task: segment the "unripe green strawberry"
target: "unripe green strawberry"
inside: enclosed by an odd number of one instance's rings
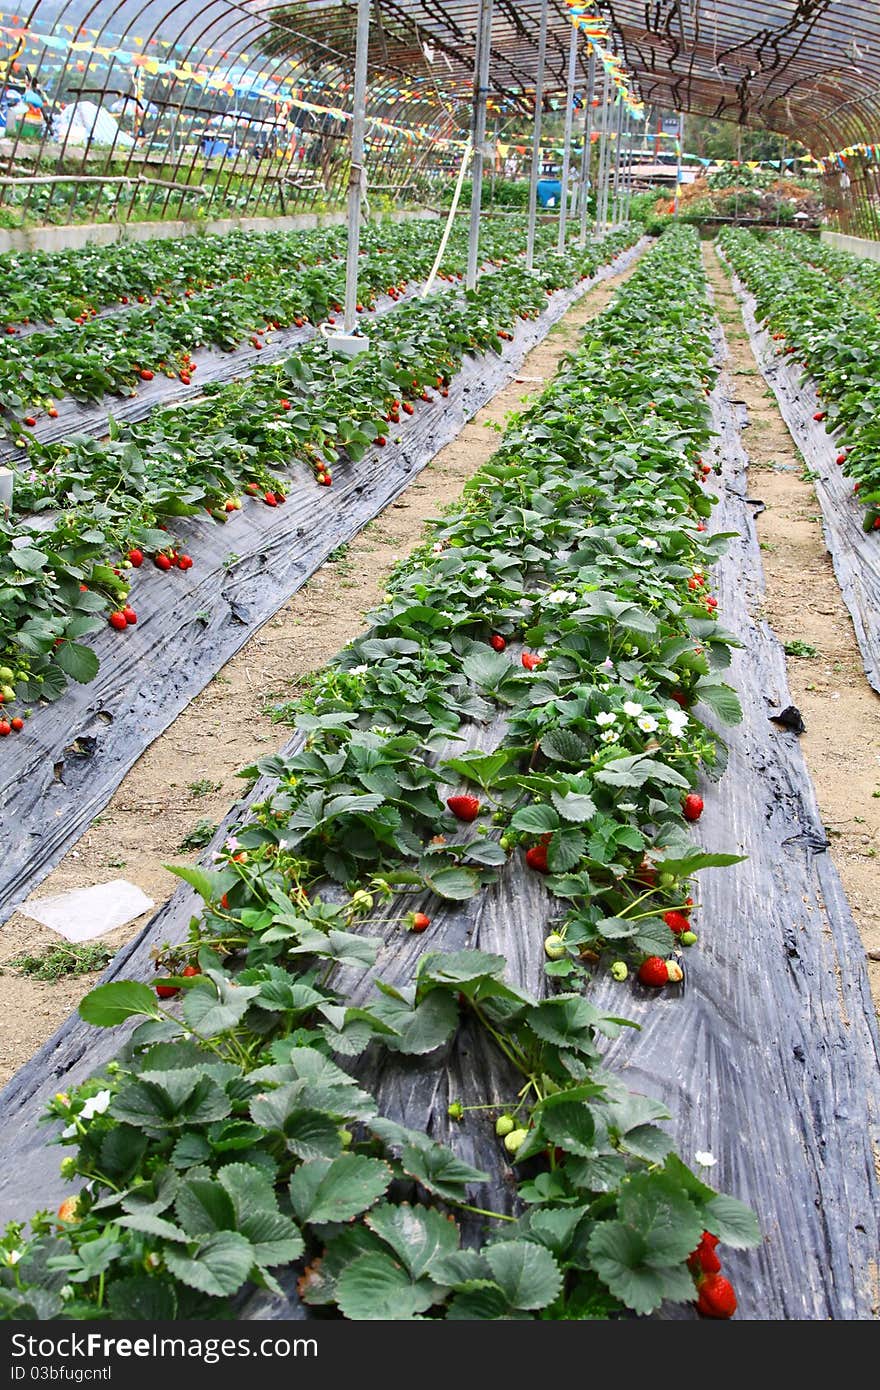
[[[460,1101],[454,1101],[447,1107],[447,1113],[450,1118],[456,1121],[462,1121],[464,1113],[464,1107]]]
[[[527,1129],[514,1129],[504,1138],[504,1147],[511,1155],[515,1154],[524,1142],[528,1135]]]
[[[696,934],[692,931],[689,930],[682,933],[679,939],[680,945],[687,947],[693,946],[697,942],[698,938]]]
[[[505,1138],[516,1129],[515,1121],[512,1116],[508,1114],[503,1114],[496,1120],[495,1129],[496,1135],[502,1138]]]
[[[619,960],[612,963],[610,970],[612,977],[618,982],[622,982],[626,980],[628,976],[628,967],[625,962]]]
[[[565,943],[563,938],[556,933],[552,933],[545,938],[544,946],[545,952],[549,959],[554,960],[560,959],[565,953]]]

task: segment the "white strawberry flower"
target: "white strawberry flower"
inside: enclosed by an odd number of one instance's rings
[[[646,733],[652,733],[658,729],[658,724],[656,719],[649,715],[645,715],[637,719],[637,724],[640,730]]]
[[[228,835],[224,843],[224,847],[228,852],[233,853],[239,849],[240,843],[235,835]]]
[[[103,1113],[108,1109],[111,1099],[111,1091],[106,1089],[100,1091],[94,1096],[87,1099],[78,1117],[80,1121],[87,1121]]]
[[[20,1260],[24,1252],[20,1249],[6,1251],[6,1262],[7,1266],[15,1266]]]
[[[709,1151],[695,1151],[694,1156],[695,1162],[700,1166],[709,1168],[717,1165],[717,1160],[713,1154]]]
[[[600,711],[596,716],[596,723],[603,727],[610,726],[616,722],[616,714],[612,712]]]
[[[548,602],[559,603],[572,602],[576,601],[576,594],[572,592],[561,589],[550,591],[547,595]]]
[[[638,544],[643,548],[647,550],[656,551],[659,547],[659,543],[653,538],[648,536],[640,537]]]
[[[606,729],[601,736],[601,741],[604,743],[609,744],[617,741],[619,737],[619,731],[612,729]]]
[[[489,573],[487,567],[481,566],[474,571],[474,578],[480,581],[485,581],[489,579]]]
[[[622,711],[624,715],[635,719],[643,713],[643,706],[637,702],[629,701],[625,701],[622,706]]]
[[[684,711],[677,707],[673,707],[664,711],[664,717],[668,725],[669,730],[673,737],[680,737],[689,722],[689,717]]]
[[[361,664],[349,669],[349,674],[357,676],[365,674],[368,670],[367,664]]]

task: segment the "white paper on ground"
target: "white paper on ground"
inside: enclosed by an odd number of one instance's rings
[[[94,939],[128,923],[154,907],[154,903],[134,884],[122,879],[32,900],[22,905],[21,912],[72,942],[79,942]]]

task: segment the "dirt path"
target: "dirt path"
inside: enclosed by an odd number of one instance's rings
[[[704,243],[703,256],[730,351],[729,367],[750,420],[745,442],[750,458],[749,493],[767,505],[757,521],[766,585],[764,616],[786,647],[789,682],[794,702],[801,711],[807,728],[801,742],[831,844],[831,852],[864,940],[875,1007],[880,1008],[880,908],[876,897],[880,843],[880,701],[868,685],[856,639],[823,540],[820,509],[812,483],[804,477],[804,463],[758,368],[729,278],[711,243]]]
[[[578,330],[606,305],[633,267],[594,286],[527,357],[516,380],[498,394],[420,474],[417,481],[328,563],[254,636],[147,751],[124,779],[107,808],[38,889],[39,897],[124,877],[137,884],[159,905],[172,894],[177,883],[163,865],[195,861],[199,851],[181,852],[180,845],[200,820],[217,824],[240,793],[237,770],[285,744],[291,730],[270,720],[266,707],[294,696],[306,675],[322,666],[363,628],[363,615],[378,602],[390,569],[422,538],[424,523],[458,497],[465,483],[494,452],[498,442],[497,426],[554,374],[563,354],[576,344]],[[18,912],[0,930],[0,1085],[57,1029],[95,978],[86,974],[49,983],[1,969],[13,956],[59,943],[59,938]],[[144,918],[102,940],[116,949],[143,925]]]

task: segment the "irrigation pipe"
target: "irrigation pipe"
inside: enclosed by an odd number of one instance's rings
[[[434,264],[425,282],[422,292],[423,298],[431,293],[435,279],[444,255],[458,206],[466,173],[473,151],[473,143],[470,135],[466,142],[451,205]]]

